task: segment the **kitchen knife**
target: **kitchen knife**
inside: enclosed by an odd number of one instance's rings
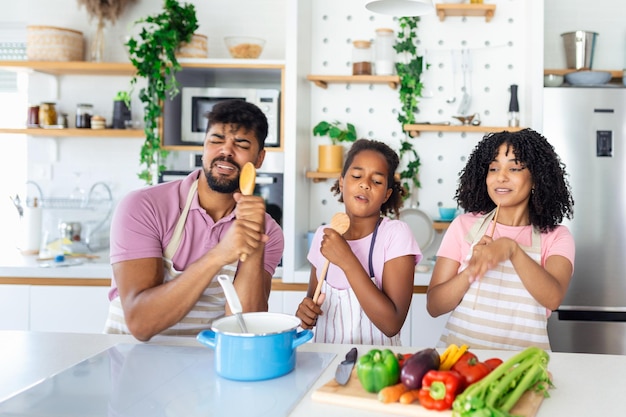
[[[352,371],[357,359],[357,348],[353,347],[346,355],[345,360],[341,362],[338,366],[336,370],[335,378],[337,382],[341,385],[345,385],[350,378]]]

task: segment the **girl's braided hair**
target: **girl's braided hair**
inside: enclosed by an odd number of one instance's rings
[[[499,147],[503,144],[507,144],[507,154],[513,153],[517,161],[529,170],[534,185],[529,202],[529,216],[531,224],[543,232],[552,231],[565,217],[572,220],[574,202],[568,181],[565,166],[551,144],[542,135],[531,129],[526,129],[516,132],[501,132],[488,134],[477,144],[469,158],[465,167],[460,173],[459,185],[456,191],[455,198],[461,208],[468,212],[484,214],[494,209],[497,205],[489,197],[485,180],[491,163],[497,155]]]

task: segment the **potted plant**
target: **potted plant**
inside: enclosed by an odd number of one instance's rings
[[[177,0],[165,0],[162,12],[136,21],[135,24],[141,25],[141,32],[135,37],[130,37],[126,44],[131,62],[137,70],[136,74],[131,80],[131,89],[135,86],[139,77],[145,78],[147,85],[140,90],[139,97],[144,109],[144,130],[146,138],[140,152],[140,164],[144,169],[137,175],[148,184],[153,184],[159,174],[165,167],[162,163],[168,152],[162,149],[159,127],[159,121],[162,114],[162,103],[168,95],[170,99],[177,95],[179,91],[175,75],[181,68],[175,54],[181,42],[189,42],[194,32],[198,27],[196,13],[194,5],[185,3],[181,6]]]
[[[344,149],[340,142],[354,142],[357,138],[356,130],[354,125],[350,123],[346,123],[345,129],[339,121],[330,122],[324,121],[320,121],[313,129],[314,136],[328,136],[331,140],[331,145],[318,145],[318,172],[323,172],[332,173],[341,172],[343,165],[343,153]]]
[[[417,105],[422,93],[421,75],[423,68],[423,57],[417,55],[417,24],[421,19],[416,16],[399,17],[400,29],[397,34],[397,41],[393,48],[400,56],[406,58],[405,62],[396,62],[396,71],[400,79],[399,95],[401,106],[397,119],[400,123],[403,131],[405,125],[415,123],[415,113],[418,109]],[[409,135],[405,133],[405,137],[401,141],[399,156],[401,160],[408,156],[408,161],[405,168],[400,174],[403,185],[407,192],[405,198],[409,197],[413,187],[421,187],[418,175],[421,163],[419,156],[414,148]]]

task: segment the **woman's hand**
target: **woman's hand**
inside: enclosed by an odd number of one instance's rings
[[[482,278],[487,271],[494,268],[500,263],[510,259],[519,247],[517,243],[513,240],[508,238],[500,238],[494,241],[491,237],[483,236],[477,244],[473,247],[472,256],[468,262],[467,271],[469,275],[469,282],[471,283]]]

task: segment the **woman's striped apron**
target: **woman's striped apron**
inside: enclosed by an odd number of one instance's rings
[[[189,336],[196,336],[201,330],[209,329],[213,321],[224,316],[226,300],[221,286],[214,277],[192,309],[181,321],[160,333],[162,335]],[[196,195],[198,179],[193,184],[187,196],[186,204],[176,225],[173,235],[164,252],[163,260],[164,264],[164,283],[172,280],[182,273],[174,268],[172,259],[178,250],[183,236],[184,227],[191,204]],[[104,333],[130,334],[124,318],[124,314],[119,296],[110,302],[109,314],[104,329]],[[225,273],[233,277],[234,273],[233,266],[227,265],[219,273]]]
[[[527,290],[515,271],[511,261],[507,260],[485,274],[479,281],[473,282],[461,301],[449,317],[439,342],[440,347],[452,344],[466,344],[472,348],[519,350],[532,345],[550,351],[550,346],[547,331],[547,319],[546,308],[539,304]],[[472,244],[467,260],[471,257],[473,247],[485,233],[496,212],[492,212],[477,220],[465,239]],[[519,245],[532,259],[539,263],[541,262],[541,237],[539,231],[533,227],[530,247]]]

